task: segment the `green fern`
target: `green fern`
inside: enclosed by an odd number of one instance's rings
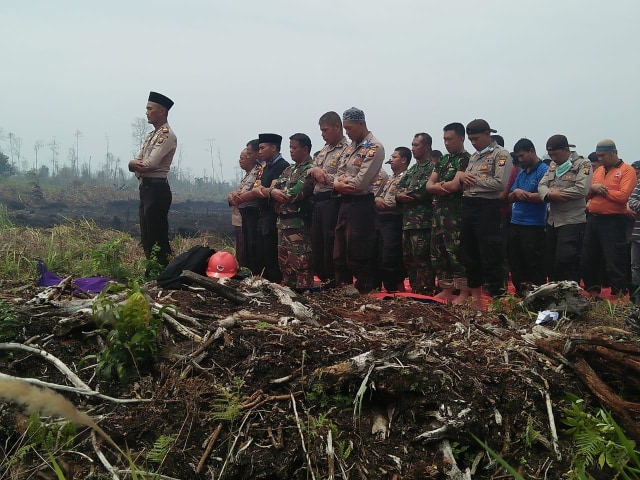
[[[147,460],[156,463],[162,463],[169,452],[173,444],[178,436],[175,434],[171,435],[161,435],[154,443],[152,448],[146,455]]]
[[[565,409],[565,416],[562,421],[568,427],[564,432],[571,435],[575,443],[575,452],[573,460],[578,478],[593,478],[586,471],[588,467],[597,465],[601,469],[606,466],[621,474],[623,478],[631,480],[640,480],[640,465],[639,458],[635,443],[626,437],[609,412],[602,409],[597,410],[595,414],[586,411],[583,400],[568,394],[569,407]]]

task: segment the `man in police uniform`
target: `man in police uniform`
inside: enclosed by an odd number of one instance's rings
[[[319,126],[325,145],[315,156],[313,160],[313,166],[309,174],[313,179],[315,183],[313,194],[313,211],[311,227],[312,262],[314,272],[321,280],[324,288],[330,288],[335,286],[335,270],[333,260],[333,254],[335,230],[340,202],[340,196],[333,191],[333,185],[341,156],[349,144],[343,133],[342,120],[336,112],[331,111],[322,115],[319,120]]]
[[[538,184],[538,192],[542,200],[549,205],[546,229],[546,256],[548,277],[550,281],[567,280],[580,281],[579,267],[586,221],[586,197],[592,182],[593,171],[590,161],[569,148],[576,146],[569,144],[566,136],[558,134],[550,137],[545,145],[551,161],[549,168]]]
[[[366,293],[372,290],[374,285],[374,260],[375,240],[374,235],[376,209],[374,199],[373,184],[380,171],[385,154],[383,146],[367,128],[364,111],[353,107],[345,111],[343,115],[344,128],[352,143],[343,153],[334,182],[334,190],[342,196],[336,226],[334,249],[334,259],[337,284],[352,285],[352,275],[356,277],[356,287],[360,293]]]
[[[397,147],[392,154],[390,160],[386,162],[391,168],[393,175],[386,180],[382,189],[375,197],[375,202],[377,210],[377,221],[379,232],[379,239],[377,249],[377,271],[381,282],[387,292],[405,291],[404,286],[405,271],[403,263],[403,212],[401,206],[397,204],[396,199],[397,185],[407,170],[412,158],[411,150],[406,147]]]
[[[171,252],[168,235],[168,214],[172,201],[172,195],[167,177],[177,146],[177,139],[167,122],[168,112],[175,102],[160,93],[150,92],[146,108],[147,122],[153,125],[154,129],[147,137],[140,151],[128,165],[129,171],[134,172],[140,184],[139,189],[140,202],[139,207],[139,216],[141,235],[141,241],[146,258],[150,259],[154,256],[159,264],[164,266],[168,264],[168,256]]]
[[[483,282],[487,284],[489,294],[494,297],[505,294],[504,274],[504,252],[500,227],[501,222],[500,207],[500,195],[506,187],[512,165],[510,153],[491,138],[491,133],[496,133],[484,119],[476,119],[467,124],[466,131],[469,140],[477,151],[470,158],[466,171],[457,173],[457,178],[463,189],[463,200],[461,238],[461,252],[474,308],[482,309],[481,295]]]

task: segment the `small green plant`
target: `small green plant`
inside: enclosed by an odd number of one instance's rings
[[[489,307],[491,312],[498,314],[510,314],[516,311],[522,310],[520,300],[516,297],[512,295],[506,295],[494,299]]]
[[[522,439],[527,447],[527,448],[531,449],[537,442],[540,436],[540,432],[534,429],[533,420],[532,415],[528,415],[527,427],[523,435],[522,434]]]
[[[218,397],[214,400],[213,405],[215,410],[211,415],[214,420],[222,420],[227,421],[233,424],[237,418],[239,418],[241,411],[240,407],[242,403],[241,389],[245,382],[241,379],[237,377],[233,379],[233,385],[230,387],[221,387],[218,392]]]
[[[128,236],[122,235],[114,239],[101,243],[91,251],[92,270],[98,274],[116,278],[121,280],[133,277],[133,271],[124,265],[123,260],[123,256],[125,252],[126,241]]]
[[[575,443],[575,450],[573,461],[575,468],[568,478],[594,478],[586,472],[586,468],[597,465],[601,470],[605,465],[622,475],[622,478],[636,480],[640,479],[640,462],[638,457],[639,453],[636,449],[635,443],[627,438],[613,418],[610,412],[600,409],[592,413],[585,409],[584,400],[570,394],[566,396],[569,405],[564,411],[563,424],[567,426],[565,433],[571,435]]]
[[[13,452],[9,456],[8,466],[14,466],[23,461],[29,452],[49,452],[56,451],[62,448],[69,448],[73,446],[76,435],[76,426],[71,422],[48,424],[41,422],[38,412],[34,412],[28,418],[26,422],[26,428],[21,440]]]
[[[16,315],[12,306],[1,300],[0,301],[0,341],[7,341],[15,338],[20,327],[20,323]]]
[[[92,359],[97,359],[96,372],[107,380],[116,377],[125,384],[133,368],[139,374],[152,366],[160,343],[159,334],[161,322],[162,309],[157,317],[152,314],[149,302],[135,281],[132,285],[132,291],[124,303],[116,303],[108,296],[112,289],[107,289],[100,294],[92,307],[94,318],[108,328],[102,328],[106,333],[105,342],[107,346],[97,354],[84,357],[83,362]]]
[[[517,470],[515,469],[507,462],[497,453],[486,444],[477,437],[472,434],[471,435],[489,455],[501,465],[513,476],[514,480],[525,480],[523,476],[519,474]]]
[[[350,440],[338,440],[336,443],[336,449],[339,455],[343,460],[347,460],[353,450],[353,442]]]
[[[147,460],[156,463],[162,463],[169,452],[173,444],[177,438],[176,434],[172,435],[161,435],[154,443],[152,448],[146,455]]]
[[[150,258],[146,260],[145,265],[145,277],[148,279],[156,279],[164,269],[165,267],[158,262],[158,258],[160,251],[160,246],[156,243],[152,248]]]

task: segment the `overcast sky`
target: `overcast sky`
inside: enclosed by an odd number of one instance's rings
[[[323,145],[316,120],[323,112],[357,106],[365,111],[368,126],[386,147],[388,157],[395,146],[409,146],[414,133],[425,131],[434,136],[434,148],[442,149],[442,127],[449,122],[484,118],[505,137],[508,149],[522,136],[532,139],[542,155],[547,137],[562,132],[586,156],[603,137],[616,140],[620,156],[630,163],[640,158],[640,45],[638,0],[485,0],[434,1],[430,0],[326,0],[318,2],[285,0],[78,1],[62,0],[3,0],[0,4],[3,43],[0,82],[0,128],[22,138],[22,155],[31,167],[35,140],[57,140],[64,163],[79,129],[79,162],[91,161],[92,169],[104,160],[108,135],[110,151],[126,163],[134,153],[131,124],[136,117],[143,117],[149,89],[161,92],[176,101],[168,119],[177,135],[183,166],[194,176],[211,175],[208,139],[215,139],[214,150],[220,150],[226,180],[235,179],[239,150],[260,132],[276,132],[286,137],[301,131],[311,136],[314,152]],[[44,148],[38,158],[49,165],[50,152]],[[282,151],[288,159],[288,144],[285,140]],[[0,145],[8,152],[6,138]]]

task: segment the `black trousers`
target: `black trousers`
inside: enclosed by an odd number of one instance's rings
[[[572,224],[555,227],[547,224],[546,229],[546,259],[548,276],[550,281],[572,280],[578,282],[580,281],[580,260],[582,252],[582,247],[585,228],[585,223]]]
[[[604,259],[604,266],[608,282],[611,287],[611,294],[626,293],[629,281],[629,271],[631,262],[629,249],[626,237],[627,221],[625,215],[595,215],[587,214],[587,219],[584,236],[581,260],[581,272],[585,289],[599,291],[603,283],[601,264],[595,260],[600,258]]]
[[[473,288],[481,287],[485,283],[491,296],[497,296],[505,294],[504,269],[504,252],[501,228],[500,200],[496,199],[473,198],[463,197],[461,236],[460,236],[462,260],[465,267],[468,287]]]
[[[282,281],[282,275],[278,261],[278,246],[277,215],[273,209],[266,209],[259,212],[257,228],[258,233],[257,242],[257,266],[258,274],[262,273],[263,277],[272,282],[279,283]]]
[[[404,281],[405,273],[403,262],[403,250],[402,242],[403,232],[402,228],[403,222],[402,214],[378,214],[379,237],[378,242],[378,259],[377,264],[378,276],[381,280],[384,287],[387,291],[397,291],[399,285]]]
[[[337,284],[351,284],[355,275],[356,279],[356,288],[363,293],[371,291],[374,285],[375,223],[376,209],[373,194],[365,195],[343,195],[340,204],[335,233],[334,254],[334,261]]]
[[[545,227],[524,225],[510,224],[508,231],[508,252],[509,266],[511,273],[511,277],[517,294],[523,295],[523,283],[530,283],[538,286],[545,284],[547,280],[545,258]]]
[[[242,225],[243,257],[240,265],[250,269],[255,276],[260,274],[257,256],[258,236],[258,225],[259,211],[257,207],[245,207],[239,209],[242,217]]]
[[[335,271],[333,257],[335,235],[335,231],[340,203],[340,197],[331,197],[321,200],[314,200],[311,228],[311,232],[312,264],[314,273],[324,282],[335,280]]]
[[[171,249],[168,236],[169,234],[168,213],[172,202],[172,193],[168,183],[150,183],[140,185],[139,190],[139,218],[141,234],[141,242],[146,258],[150,259],[152,255],[154,245],[158,245],[159,251],[155,253],[158,263],[165,266],[169,263],[167,256],[171,254]]]

